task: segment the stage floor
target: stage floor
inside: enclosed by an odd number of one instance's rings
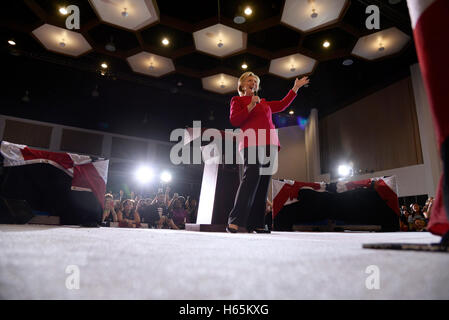
[[[449,254],[443,253],[362,249],[363,243],[396,242],[425,243],[438,242],[440,238],[427,233],[343,233],[275,232],[269,235],[212,233],[144,229],[60,227],[36,225],[0,225],[0,298],[5,299],[245,299],[449,299]],[[373,265],[378,266],[380,289],[368,289],[365,282],[370,275],[366,273],[367,267]],[[66,267],[74,264],[79,270],[79,289],[67,289],[66,282],[72,287],[76,282],[70,282],[77,273]]]

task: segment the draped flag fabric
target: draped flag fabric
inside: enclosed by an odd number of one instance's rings
[[[395,175],[389,177],[375,178],[357,181],[339,182],[332,184],[327,184],[323,182],[317,183],[309,183],[287,180],[283,181],[274,179],[272,181],[272,186],[273,194],[272,198],[273,208],[273,219],[280,212],[283,206],[299,201],[298,194],[301,189],[310,189],[319,192],[331,192],[334,190],[338,193],[342,193],[348,191],[363,188],[369,188],[373,187],[379,195],[393,211],[399,216],[400,214],[397,194],[396,179]]]
[[[2,140],[0,150],[3,160],[3,166],[6,168],[27,168],[26,174],[30,179],[29,172],[37,173],[33,176],[39,177],[39,173],[35,171],[42,170],[42,165],[48,165],[64,173],[62,176],[59,174],[51,175],[51,177],[59,177],[58,181],[44,181],[40,178],[36,181],[39,186],[38,190],[48,190],[43,185],[52,185],[68,183],[67,190],[78,191],[93,193],[98,203],[97,205],[102,208],[104,204],[104,198],[106,187],[109,161],[102,159],[96,160],[88,156],[62,152],[54,152],[46,151],[30,148],[24,145],[10,143]],[[22,185],[9,188],[19,190],[32,190],[31,186],[26,186]],[[34,171],[30,170],[31,165],[37,165]],[[9,183],[15,184],[14,179],[9,179]],[[73,200],[73,197],[68,196],[66,201]],[[25,197],[27,192],[24,191],[20,196]],[[27,176],[25,179],[16,183],[25,183]],[[30,195],[31,199],[37,195]],[[54,199],[55,202],[60,199]]]
[[[272,179],[272,190],[273,208],[272,217],[275,230],[288,231],[296,224],[310,223],[314,222],[319,224],[327,220],[333,220],[349,224],[380,225],[383,231],[398,231],[400,214],[396,180],[396,176],[385,177],[346,182],[342,181],[327,184],[323,182],[317,183],[308,183],[296,181],[287,181]]]
[[[419,62],[427,92],[438,144],[443,163],[443,174],[440,180],[428,227],[429,232],[439,235],[445,235],[449,230],[449,224],[448,220],[449,212],[449,94],[449,83],[448,79],[449,71],[449,65],[448,61],[449,53],[449,41],[445,38],[449,29],[449,0],[407,0],[409,10],[410,14]]]

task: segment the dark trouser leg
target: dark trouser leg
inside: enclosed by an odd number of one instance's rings
[[[261,175],[259,180],[259,184],[258,184],[256,193],[247,223],[247,230],[259,229],[263,229],[265,226],[264,220],[265,220],[266,201],[269,188],[269,184],[271,180],[271,175]]]
[[[236,195],[234,206],[229,215],[228,224],[234,224],[240,226],[246,226],[247,220],[254,198],[259,181],[259,166],[256,164],[248,164],[245,158],[244,173],[237,192]]]

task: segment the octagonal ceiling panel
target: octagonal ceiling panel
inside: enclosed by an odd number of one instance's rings
[[[194,41],[196,49],[203,52],[219,57],[224,57],[242,50],[246,48],[247,38],[247,34],[240,31],[221,24],[218,24],[202,29],[193,33]]]
[[[49,24],[45,24],[32,31],[32,33],[42,44],[46,49],[55,52],[77,57],[91,50],[92,48],[85,38],[79,33],[62,28],[58,27]]]
[[[174,71],[175,69],[174,65],[171,59],[167,58],[154,54],[146,52],[141,52],[137,54],[129,57],[128,56],[127,60],[133,71],[139,73],[155,77],[159,77],[163,75]]]
[[[281,22],[297,29],[303,32],[308,32],[323,26],[330,24],[339,20],[344,9],[349,1],[345,0],[286,0],[281,18]]]
[[[100,19],[105,22],[130,30],[138,30],[159,20],[159,13],[155,1],[149,0],[89,0],[92,6]]]
[[[410,40],[410,36],[407,35],[401,31],[394,27],[388,29],[377,32],[363,37],[359,39],[354,48],[352,52],[353,55],[369,60],[375,60],[387,56],[394,54],[402,50]]]
[[[269,73],[271,73],[287,79],[295,77],[312,72],[317,62],[316,60],[308,57],[301,54],[295,54],[272,60],[270,63]]]
[[[224,94],[228,94],[232,92],[237,92],[237,88],[238,78],[225,74],[221,73],[208,77],[202,78],[203,89],[217,93]]]

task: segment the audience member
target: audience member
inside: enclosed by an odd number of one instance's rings
[[[196,223],[198,208],[198,204],[197,199],[192,197],[188,196],[186,201],[185,204],[186,209],[188,213],[188,219],[190,222],[191,223]]]
[[[105,195],[105,201],[103,213],[102,218],[102,223],[107,222],[117,222],[118,220],[116,212],[114,206],[114,202],[112,194],[109,193]]]
[[[188,218],[188,212],[185,208],[185,198],[181,196],[180,198],[178,195],[179,194],[175,194],[173,198],[169,207],[169,215],[167,218],[172,221],[167,221],[168,224],[174,229],[185,229],[185,224],[191,221]],[[173,227],[173,226],[173,225],[177,227]]]
[[[117,215],[118,216],[119,226],[122,227],[131,227],[133,228],[140,227],[140,217],[138,213],[134,208],[134,200],[128,199],[123,202],[123,203],[121,208]]]

